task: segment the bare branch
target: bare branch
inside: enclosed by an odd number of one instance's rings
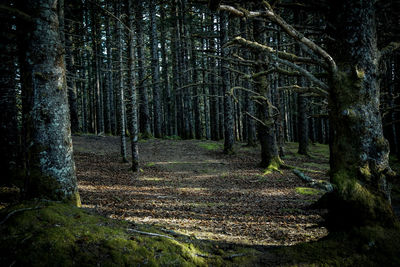
[[[266,1],[263,1],[264,5],[265,5],[267,10],[263,11],[251,11],[245,12],[237,9],[231,6],[225,5],[220,5],[219,10],[227,11],[237,16],[242,17],[254,18],[257,17],[264,17],[275,23],[281,27],[288,35],[292,37],[296,40],[302,43],[312,50],[312,51],[320,56],[329,64],[330,68],[329,68],[332,73],[337,72],[337,68],[336,64],[334,60],[326,51],[309,39],[295,29],[289,24],[273,12],[272,8],[269,5]]]
[[[320,96],[328,97],[328,92],[318,87],[303,87],[296,85],[292,85],[290,86],[285,86],[276,88],[279,90],[289,90],[301,93],[305,93],[312,92],[317,94]]]

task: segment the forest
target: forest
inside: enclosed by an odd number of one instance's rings
[[[68,0],[1,0],[0,8],[0,266],[400,266],[400,0],[365,0],[251,0],[247,1],[219,0]]]

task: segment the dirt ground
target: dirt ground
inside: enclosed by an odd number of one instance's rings
[[[320,197],[322,193],[303,189],[307,185],[289,170],[264,175],[263,169],[256,167],[259,160],[259,148],[247,147],[236,143],[236,155],[222,155],[222,143],[196,140],[162,140],[158,139],[142,140],[139,147],[141,172],[135,175],[131,172],[129,163],[122,163],[120,155],[120,142],[118,137],[74,136],[73,141],[79,188],[83,206],[96,209],[100,213],[113,218],[124,219],[138,223],[155,224],[174,231],[194,236],[199,239],[215,240],[241,244],[266,245],[289,245],[318,239],[327,235],[327,229],[318,225],[322,220],[320,211],[306,208]],[[287,154],[284,159],[287,164],[313,170],[305,174],[320,179],[327,179],[326,172],[328,168],[327,147],[322,145],[311,145],[311,157],[306,157],[296,154],[296,143],[288,143]]]

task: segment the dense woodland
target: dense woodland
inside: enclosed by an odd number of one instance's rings
[[[221,152],[229,156],[244,152],[236,145],[259,149],[259,157],[252,164],[261,168],[266,175],[286,169],[293,169],[285,159],[289,144],[296,142],[297,155],[310,157],[310,147],[317,143],[329,145],[329,181],[324,182],[324,196],[317,202],[328,211],[324,221],[330,231],[349,230],[355,227],[376,226],[392,229],[400,226],[392,205],[391,189],[399,185],[399,176],[389,164],[400,157],[400,2],[396,0],[386,1],[364,0],[338,1],[279,0],[269,1],[206,1],[176,0],[172,1],[38,0],[27,1],[3,0],[0,4],[0,55],[1,185],[18,187],[20,200],[43,199],[80,204],[72,141],[71,136],[120,137],[120,160],[131,167],[132,179],[136,179],[143,170],[139,140],[202,140],[223,141]],[[296,170],[299,177],[310,179],[303,172]]]

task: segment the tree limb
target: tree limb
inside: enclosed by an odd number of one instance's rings
[[[309,48],[315,53],[323,58],[327,62],[329,66],[329,70],[333,73],[337,72],[337,67],[335,62],[333,58],[323,49],[312,41],[296,30],[289,24],[273,12],[272,8],[269,5],[266,1],[262,1],[266,7],[266,11],[252,11],[244,12],[235,8],[231,6],[225,5],[220,5],[219,10],[227,11],[237,16],[242,17],[254,18],[257,17],[264,17],[277,24],[290,36],[301,43],[302,43]]]

